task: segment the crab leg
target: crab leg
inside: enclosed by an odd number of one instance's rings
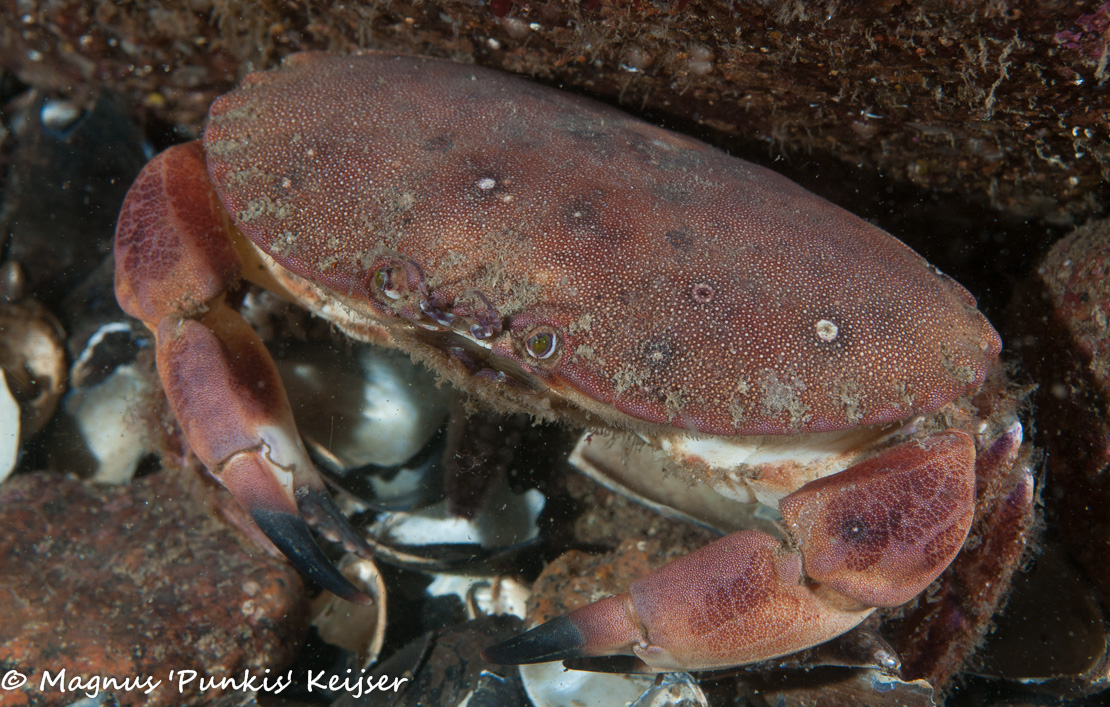
[[[836,475],[808,484],[779,503],[793,541],[783,543],[760,531],[738,531],[668,564],[633,583],[628,592],[584,606],[484,652],[486,659],[498,663],[532,663],[586,656],[632,654],[658,670],[704,670],[745,664],[789,654],[826,641],[851,629],[879,606],[896,606],[909,600],[932,582],[953,560],[970,528],[974,507],[974,442],[963,432],[949,431],[921,441],[904,443]]]
[[[335,508],[299,437],[286,395],[272,359],[254,330],[224,302],[224,293],[238,281],[242,265],[228,235],[232,226],[210,188],[200,143],[190,143],[164,151],[147,165],[126,196],[116,231],[116,293],[123,310],[143,321],[155,335],[157,367],[168,399],[190,445],[209,471],[227,488],[265,534],[303,574],[337,595],[362,604],[371,600],[341,575],[314,541],[302,513],[352,549],[368,555],[369,549]]]

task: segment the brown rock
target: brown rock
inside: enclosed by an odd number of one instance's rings
[[[242,14],[234,4],[205,0],[184,4],[153,0],[119,3],[57,0],[0,5],[0,65],[10,67],[22,81],[81,99],[104,87],[118,92],[153,115],[197,129],[212,99],[230,88],[247,70],[268,67],[292,51],[324,48],[348,52],[366,48],[449,57],[529,75],[746,141],[751,151],[794,151],[808,158],[825,153],[849,165],[860,164],[901,182],[964,196],[1023,217],[1044,216],[1061,223],[1090,213],[1106,200],[1107,108],[1105,46],[1110,4],[1050,0],[988,3],[971,13],[965,0],[854,3],[814,0],[775,3],[722,0],[635,2],[604,0],[562,3],[500,0],[495,4],[458,0],[375,3],[263,2]],[[926,206],[925,216],[937,218],[940,210]]]
[[[602,555],[594,555],[576,550],[567,551],[547,565],[533,586],[533,594],[529,601],[529,620],[534,623],[541,623],[610,595],[626,591],[631,583],[659,567],[660,544],[655,540],[638,540],[629,538],[624,540],[616,550]]]
[[[164,472],[141,479],[126,488],[101,488],[55,474],[38,473],[11,478],[0,490],[0,628],[0,678],[6,679],[0,698],[2,705],[66,705],[94,691],[92,680],[99,677],[101,690],[107,678],[163,681],[147,696],[145,688],[110,690],[123,705],[197,704],[211,700],[218,692],[200,692],[195,681],[181,693],[169,676],[171,670],[196,670],[199,677],[242,677],[244,669],[262,677],[266,668],[278,669],[290,660],[306,630],[305,589],[298,575],[289,565],[258,552],[253,557],[238,542],[232,530],[204,514],[173,479]],[[64,670],[66,682],[39,689],[46,670],[55,678]],[[79,676],[85,686],[74,690],[70,682]],[[27,677],[21,686],[14,672]]]
[[[599,485],[579,473],[567,473],[563,481],[578,510],[572,532],[574,545],[590,547],[601,555],[570,549],[548,563],[533,585],[533,593],[529,601],[528,616],[530,623],[541,623],[607,596],[626,591],[631,583],[668,562],[715,540],[718,536],[708,530],[667,518]]]
[[[1057,529],[1073,557],[1083,566],[1101,592],[1104,606],[1110,607],[1110,567],[1105,560],[1110,554],[1110,219],[1079,227],[1053,247],[1038,269],[1034,285],[1018,303],[1020,330],[1015,332],[1026,364],[1039,384],[1036,402],[1039,430],[1048,453],[1045,499],[1048,522]]]

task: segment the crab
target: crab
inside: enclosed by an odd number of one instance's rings
[[[309,522],[358,553],[369,550],[332,502],[297,433],[286,395],[268,351],[228,297],[244,279],[305,306],[354,338],[403,349],[469,396],[499,412],[521,412],[594,430],[583,444],[604,436],[651,450],[665,468],[739,499],[779,505],[783,537],[752,530],[734,532],[634,583],[627,593],[601,600],[485,651],[491,661],[516,663],[618,653],[635,655],[656,669],[710,669],[759,661],[822,643],[852,628],[878,607],[898,606],[924,590],[954,559],[969,532],[975,502],[976,428],[959,404],[988,379],[1002,342],[967,291],[891,235],[765,169],[606,106],[491,70],[433,59],[370,53],[356,56],[304,53],[288,57],[277,70],[253,73],[213,103],[203,140],[173,147],[152,159],[131,188],[120,213],[115,245],[117,299],[155,335],[157,367],[166,396],[192,450],[271,540],[308,578],[354,602],[369,601],[335,569],[312,537]]]

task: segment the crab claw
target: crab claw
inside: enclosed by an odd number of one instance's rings
[[[314,541],[303,515],[306,504],[310,509],[327,508],[319,500],[328,496],[296,431],[285,393],[271,358],[252,328],[238,314],[225,307],[217,307],[202,321],[164,319],[157,332],[157,364],[167,397],[195,453],[232,495],[274,545],[307,577],[351,602],[367,604],[371,601],[339,572]],[[365,548],[340,513],[310,513],[357,552]]]
[[[780,504],[794,541],[785,543],[757,530],[733,533],[668,564],[633,583],[626,593],[602,599],[483,652],[489,662],[519,664],[589,656],[630,654],[659,670],[705,670],[746,664],[785,655],[829,640],[855,627],[878,606],[892,606],[909,600],[932,582],[955,557],[969,529],[974,503],[974,444],[965,433],[951,432],[900,445],[834,476],[808,484]]]
[[[804,553],[804,572],[811,579],[871,606],[892,607],[905,603],[925,589],[954,559],[970,530],[975,502],[975,446],[971,438],[962,431],[950,430],[925,439],[901,444],[835,475],[811,482],[779,502],[783,518]]]
[[[157,367],[167,398],[193,451],[267,536],[302,574],[343,598],[366,605],[372,601],[340,573],[315,542],[304,517],[311,519],[326,534],[366,557],[371,550],[335,508],[298,435],[286,395],[272,359],[254,330],[223,301],[223,293],[237,281],[242,265],[232,245],[228,221],[211,192],[201,150],[195,143],[169,149],[150,162],[127,194],[116,232],[116,297],[126,312],[141,319],[155,333]]]
[[[337,569],[314,541],[309,527],[295,506],[289,503],[287,490],[275,483],[277,476],[256,454],[244,453],[225,464],[218,478],[229,490],[258,527],[282,554],[306,577],[327,590],[353,603],[372,604],[371,598],[357,589]]]
[[[779,540],[759,531],[740,531],[675,560],[632,584],[627,592],[584,606],[504,643],[486,649],[484,656],[489,662],[517,664],[599,655],[632,654],[658,670],[709,669],[737,665],[794,652],[802,646],[824,642],[860,623],[873,609],[803,581],[801,555],[782,550]]]

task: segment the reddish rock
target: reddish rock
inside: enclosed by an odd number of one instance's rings
[[[602,555],[594,555],[576,550],[567,551],[547,565],[534,584],[528,614],[530,623],[542,623],[607,596],[625,591],[631,583],[664,563],[658,559],[662,552],[658,540],[638,540],[629,538],[624,540],[616,550]]]
[[[299,647],[307,626],[304,584],[290,565],[256,550],[253,555],[241,546],[234,531],[204,513],[165,471],[121,488],[95,487],[61,475],[38,473],[11,478],[0,490],[0,612],[0,703],[7,705],[61,705],[83,698],[88,688],[73,691],[67,683],[80,675],[87,686],[94,677],[163,681],[148,696],[143,689],[111,690],[123,705],[173,705],[206,703],[218,694],[189,687],[180,693],[168,677],[171,670],[196,670],[199,677],[242,676],[244,669],[261,677],[267,668],[280,669]],[[39,691],[45,670],[56,676],[65,669],[67,690],[56,684]],[[28,678],[21,686],[16,672]]]
[[[631,583],[668,562],[716,539],[718,535],[708,530],[667,518],[601,486],[579,473],[567,473],[558,481],[565,487],[577,510],[572,530],[573,544],[580,547],[589,547],[601,555],[571,549],[548,563],[533,585],[533,592],[528,605],[528,621],[537,625],[609,595],[626,591]]]
[[[753,153],[784,146],[809,162],[824,152],[847,165],[867,165],[890,179],[960,196],[1019,216],[1045,216],[1058,223],[1085,216],[1106,204],[1107,110],[1105,47],[1110,3],[1037,0],[972,4],[959,0],[927,2],[736,2],[729,0],[539,2],[535,0],[438,0],[395,0],[385,3],[264,2],[240,13],[234,3],[198,0],[186,4],[152,0],[113,4],[83,0],[25,0],[0,4],[0,63],[28,84],[83,100],[104,88],[120,94],[149,114],[196,131],[212,99],[230,88],[247,70],[269,67],[292,51],[323,48],[348,52],[366,48],[449,57],[536,77],[746,141]],[[932,225],[945,211],[925,202],[919,216]],[[886,191],[887,184],[849,189]]]
[[[1039,384],[1036,401],[1039,430],[1048,453],[1045,504],[1049,525],[1056,528],[1074,558],[1083,566],[1101,592],[1104,606],[1110,607],[1110,567],[1105,560],[1110,554],[1110,219],[1082,226],[1054,245],[1039,267],[1033,287],[1019,301],[1015,340],[1020,341],[1025,363]]]

